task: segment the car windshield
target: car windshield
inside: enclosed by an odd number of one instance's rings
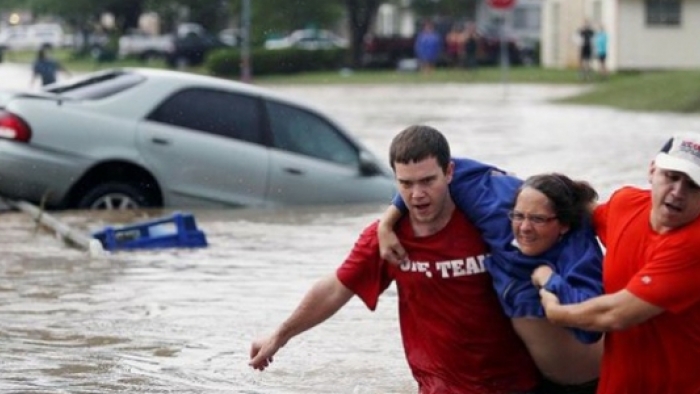
[[[146,77],[136,73],[123,70],[112,70],[104,72],[91,74],[84,78],[51,85],[44,90],[49,93],[58,94],[65,97],[78,100],[96,100],[111,96],[135,86],[144,81]]]

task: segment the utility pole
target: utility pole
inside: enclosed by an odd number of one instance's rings
[[[509,40],[506,33],[506,27],[507,17],[510,13],[510,11],[516,4],[517,0],[487,0],[487,4],[491,9],[494,12],[498,14],[499,28],[500,52],[501,76],[504,96],[504,100],[507,96],[508,80],[508,72],[510,64],[508,44]]]
[[[250,83],[252,79],[252,62],[250,50],[250,41],[251,7],[250,0],[243,0],[242,6],[241,37],[241,80],[246,83]]]

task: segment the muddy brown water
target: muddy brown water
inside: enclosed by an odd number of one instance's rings
[[[68,246],[18,212],[0,212],[0,355],[0,391],[7,393],[307,393],[398,394],[415,393],[415,386],[405,363],[397,326],[395,291],[390,287],[373,314],[355,299],[329,321],[295,339],[279,352],[272,367],[261,373],[247,367],[249,343],[254,338],[269,332],[290,313],[308,288],[319,277],[333,272],[349,251],[359,231],[378,217],[386,203],[356,206],[312,207],[271,210],[191,210],[211,244],[203,249],[123,252],[96,259]],[[410,123],[428,123],[443,131],[451,142],[454,154],[492,162],[523,176],[545,171],[559,171],[591,181],[604,199],[618,184],[646,184],[646,168],[653,155],[672,131],[699,129],[699,117],[662,114],[634,114],[593,107],[557,106],[545,100],[575,93],[579,87],[510,86],[505,96],[503,86],[445,85],[382,86],[274,87],[287,94],[311,102],[340,121],[384,159],[391,137]],[[59,219],[88,232],[111,223],[137,220],[171,212],[159,211],[124,216],[86,212],[57,212]]]

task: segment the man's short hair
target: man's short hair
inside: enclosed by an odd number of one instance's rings
[[[685,173],[695,184],[700,185],[700,135],[687,133],[673,136],[662,148],[654,161],[657,168]]]
[[[391,167],[395,171],[395,163],[408,164],[412,162],[418,162],[430,157],[434,156],[445,174],[451,160],[449,143],[442,133],[432,127],[423,125],[413,125],[402,131],[394,137],[391,144],[389,157]]]

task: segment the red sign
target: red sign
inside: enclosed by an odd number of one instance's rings
[[[504,10],[512,8],[515,4],[517,0],[487,0],[487,2],[488,6],[494,9]]]

